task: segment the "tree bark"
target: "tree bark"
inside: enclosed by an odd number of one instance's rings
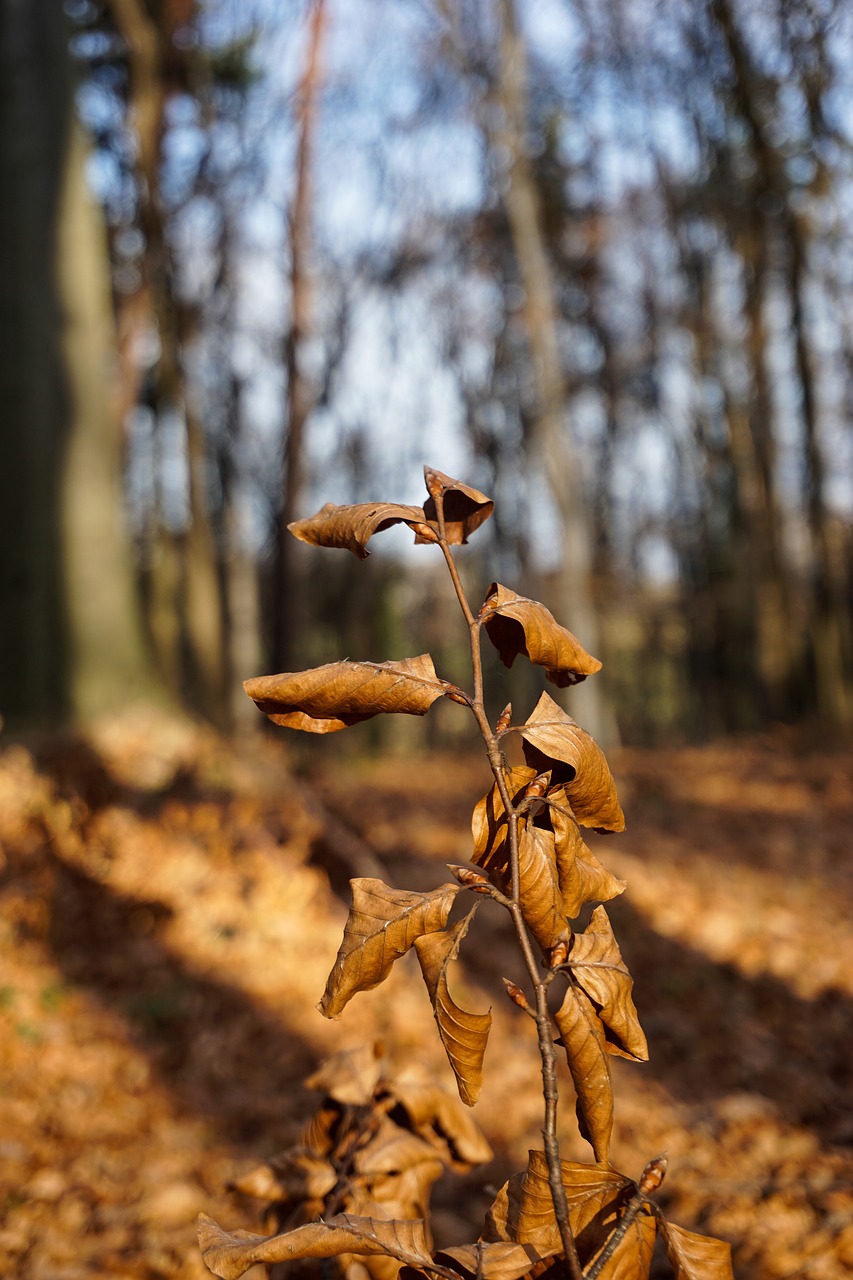
[[[304,483],[305,426],[312,406],[311,389],[301,366],[302,343],[310,327],[311,287],[308,265],[310,242],[312,145],[321,72],[320,55],[325,19],[324,0],[313,0],[309,22],[308,47],[299,95],[298,137],[294,194],[290,212],[290,285],[291,307],[290,324],[282,347],[287,387],[287,414],[283,432],[281,502],[275,522],[271,591],[272,618],[271,659],[276,670],[289,670],[294,663],[293,637],[301,631],[300,593],[293,540],[286,527],[296,518]]]
[[[130,541],[122,524],[120,450],[111,386],[115,351],[105,239],[98,212],[84,187],[85,140],[74,120],[68,37],[61,9],[50,0],[4,0],[0,14],[0,57],[4,89],[0,119],[0,181],[7,197],[0,203],[0,397],[6,415],[0,445],[0,713],[11,725],[86,717],[149,694],[153,686],[135,609]]]
[[[573,630],[591,652],[597,653],[599,638],[599,624],[592,591],[593,539],[591,523],[567,407],[567,390],[559,346],[559,318],[535,175],[526,146],[527,120],[526,57],[513,0],[501,0],[502,25],[499,74],[496,92],[502,124],[494,140],[507,155],[504,198],[515,254],[525,295],[524,311],[537,401],[528,440],[531,460],[548,484],[559,517],[560,559],[557,612],[562,622]],[[572,713],[601,744],[612,748],[617,738],[616,723],[598,682],[589,679],[572,692]]]

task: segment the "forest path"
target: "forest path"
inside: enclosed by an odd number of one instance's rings
[[[381,990],[357,997],[339,1023],[327,1023],[315,1009],[345,921],[345,869],[381,868],[398,887],[431,888],[449,879],[444,863],[468,860],[470,811],[490,780],[478,760],[334,757],[334,766],[301,781],[289,769],[279,741],[261,740],[240,753],[200,729],[153,720],[109,723],[87,739],[58,737],[9,745],[0,755],[0,1204],[0,1274],[28,1280],[75,1280],[97,1274],[122,1280],[207,1276],[194,1245],[194,1216],[202,1209],[230,1227],[259,1228],[258,1206],[228,1194],[225,1183],[293,1140],[313,1099],[300,1082],[321,1056],[368,1039],[380,1039],[400,1062],[415,1058],[452,1089],[416,963],[402,960]],[[608,909],[630,971],[652,1058],[646,1066],[616,1061],[614,1163],[635,1178],[647,1159],[665,1149],[671,1162],[662,1197],[675,1222],[732,1240],[739,1280],[841,1279],[853,1264],[853,846],[853,752],[808,750],[782,735],[700,748],[622,753],[612,763],[629,824],[625,835],[591,838],[597,853],[629,887]],[[492,1003],[495,1020],[476,1117],[497,1151],[496,1166],[444,1186],[436,1199],[435,1236],[448,1244],[476,1233],[492,1185],[522,1164],[541,1127],[535,1046],[495,981],[517,971],[503,915],[487,903],[472,926],[453,985],[458,1001],[478,1013]],[[562,1120],[567,1158],[592,1158],[575,1131],[568,1086]]]

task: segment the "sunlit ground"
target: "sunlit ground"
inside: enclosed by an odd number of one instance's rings
[[[279,741],[260,740],[238,753],[198,729],[154,719],[106,724],[89,739],[52,739],[9,745],[0,757],[0,838],[2,842],[0,1175],[3,1191],[0,1273],[28,1280],[74,1280],[96,1274],[123,1279],[207,1276],[195,1246],[195,1218],[202,1209],[230,1228],[262,1229],[262,1206],[228,1193],[227,1181],[293,1140],[312,1101],[300,1083],[320,1056],[377,1037],[403,1062],[415,1056],[452,1089],[417,964],[405,959],[381,990],[356,997],[339,1024],[326,1022],[315,1009],[346,918],[345,883],[358,858],[375,859],[388,881],[407,888],[432,888],[448,878],[444,863],[468,859],[470,809],[485,787],[484,765],[455,758],[354,760],[300,782],[288,773]],[[853,753],[799,750],[796,740],[775,738],[679,751],[627,752],[612,762],[629,825],[626,834],[595,839],[595,851],[629,887],[608,909],[630,971],[652,1058],[645,1066],[616,1061],[615,1165],[635,1178],[647,1160],[665,1149],[671,1162],[661,1198],[674,1222],[731,1240],[740,1280],[846,1276],[853,1262],[853,1065],[853,847]],[[497,1152],[497,1165],[438,1191],[434,1229],[440,1244],[474,1238],[494,1185],[523,1164],[541,1126],[537,1055],[527,1020],[503,998],[499,977],[519,972],[503,915],[488,903],[473,924],[453,986],[460,1003],[495,1016],[476,1116]],[[568,1085],[561,1123],[565,1157],[592,1159],[576,1132]]]

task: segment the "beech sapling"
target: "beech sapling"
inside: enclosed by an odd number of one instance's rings
[[[527,1166],[499,1189],[475,1243],[436,1251],[429,1235],[427,1201],[439,1144],[466,1134],[468,1165],[484,1158],[483,1142],[433,1095],[425,1111],[407,1110],[404,1087],[371,1068],[355,1104],[331,1097],[327,1119],[309,1124],[300,1147],[280,1161],[291,1180],[273,1172],[282,1212],[274,1235],[230,1234],[202,1214],[199,1231],[203,1260],[217,1277],[239,1277],[252,1266],[337,1258],[347,1277],[439,1276],[446,1280],[515,1280],[521,1277],[568,1276],[573,1280],[638,1280],[649,1275],[656,1238],[661,1237],[677,1280],[732,1280],[730,1245],[669,1223],[652,1197],[667,1170],[665,1156],[654,1157],[636,1182],[609,1163],[614,1111],[611,1059],[647,1060],[647,1045],[632,997],[633,986],[604,905],[626,889],[584,842],[583,829],[618,833],[626,825],[606,758],[591,736],[545,691],[522,722],[508,705],[492,727],[485,712],[482,643],[484,634],[508,668],[523,655],[561,690],[598,673],[602,664],[542,604],[494,582],[475,613],[462,585],[453,552],[491,516],[495,504],[478,490],[426,467],[427,499],[421,507],[389,503],[326,506],[314,516],[288,526],[297,539],[315,546],[347,549],[363,560],[370,537],[399,522],[411,528],[417,543],[436,545],[444,560],[470,636],[471,684],[466,690],[440,677],[429,654],[396,661],[339,661],[306,671],[259,677],[245,682],[246,692],[275,724],[314,733],[336,732],[382,713],[425,715],[440,697],[460,704],[476,721],[492,773],[492,787],[473,809],[471,866],[449,866],[453,879],[428,892],[405,891],[375,878],[353,879],[350,917],[318,1008],[325,1017],[338,1018],[355,995],[383,983],[397,959],[414,949],[461,1102],[470,1108],[480,1093],[492,1015],[462,1009],[450,993],[449,974],[484,899],[508,913],[527,977],[527,988],[505,978],[505,994],[531,1022],[539,1057],[543,1104],[542,1148],[530,1151]],[[417,1183],[416,1216],[401,1208],[402,1195],[371,1177],[370,1147],[392,1110],[421,1149],[409,1148],[412,1161],[433,1162]],[[564,1058],[573,1089],[578,1130],[591,1147],[594,1163],[563,1161],[558,1142],[558,1060]],[[503,746],[511,734],[520,739],[524,764],[508,765]],[[459,895],[467,895],[472,906],[455,924],[447,923]],[[553,1013],[549,1007],[549,989],[557,980],[563,993]],[[587,906],[594,906],[585,929],[575,924]],[[385,1127],[382,1142],[402,1140]]]

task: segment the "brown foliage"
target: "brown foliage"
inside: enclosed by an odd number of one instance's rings
[[[610,1059],[614,1055],[642,1062],[649,1055],[632,996],[632,982],[603,907],[597,905],[584,932],[572,931],[581,907],[615,897],[625,888],[585,846],[579,826],[610,833],[624,829],[624,818],[607,761],[594,740],[545,692],[523,725],[513,726],[508,706],[492,732],[484,711],[480,633],[484,630],[508,667],[523,652],[560,688],[579,682],[601,667],[543,605],[494,583],[477,618],[470,609],[449,547],[464,542],[494,509],[486,495],[426,467],[428,498],[421,510],[382,504],[327,508],[291,529],[304,542],[348,548],[363,559],[371,535],[401,520],[415,530],[416,540],[440,545],[470,634],[473,689],[466,693],[438,677],[428,654],[399,663],[335,663],[310,671],[247,681],[246,691],[276,724],[318,732],[338,730],[383,711],[422,714],[445,693],[472,712],[482,736],[495,781],[473,812],[473,863],[488,876],[453,866],[458,883],[425,894],[393,889],[376,878],[352,880],[353,900],[341,946],[319,1007],[326,1016],[337,1017],[353,995],[384,982],[396,961],[414,946],[461,1100],[470,1107],[479,1096],[491,1015],[467,1012],[449,994],[448,967],[457,958],[477,909],[446,928],[456,896],[466,890],[489,897],[509,912],[534,999],[513,981],[505,980],[507,995],[536,1022],[545,1103],[544,1152],[531,1152],[526,1171],[509,1180],[490,1208],[481,1240],[438,1258],[431,1255],[425,1228],[429,1188],[441,1163],[420,1136],[400,1131],[387,1113],[378,1115],[374,1069],[345,1070],[346,1098],[365,1098],[362,1137],[339,1153],[332,1118],[314,1122],[309,1141],[250,1184],[292,1198],[319,1219],[264,1237],[225,1233],[205,1218],[200,1237],[206,1263],[218,1276],[239,1276],[254,1263],[334,1256],[346,1272],[349,1254],[363,1259],[374,1280],[388,1280],[400,1266],[448,1278],[473,1275],[505,1280],[537,1276],[553,1257],[574,1280],[625,1280],[648,1276],[661,1211],[646,1198],[666,1167],[660,1159],[646,1167],[641,1187],[608,1166],[614,1107]],[[561,1162],[557,1138],[555,1029],[576,1091],[579,1132],[593,1147],[595,1167]],[[730,1274],[727,1247],[674,1229],[665,1239],[677,1275],[718,1280]],[[497,738],[518,731],[527,767],[507,767]],[[557,976],[568,982],[562,1002],[552,1017],[547,988]],[[545,975],[537,966],[534,942],[542,953]]]
[[[429,1189],[447,1167],[462,1171],[491,1158],[491,1148],[458,1102],[429,1081],[389,1074],[379,1050],[365,1046],[333,1056],[308,1079],[309,1085],[325,1093],[319,1108],[309,1119],[295,1145],[242,1177],[235,1186],[241,1192],[270,1202],[276,1232],[266,1236],[225,1232],[207,1216],[200,1222],[200,1242],[207,1267],[222,1278],[237,1277],[258,1261],[272,1264],[334,1257],[345,1274],[349,1273],[348,1255],[359,1255],[373,1280],[396,1273],[398,1263],[418,1266],[431,1262],[428,1217]]]
[[[589,655],[576,638],[556,621],[551,613],[539,602],[521,596],[494,582],[490,587],[479,615],[489,638],[497,650],[505,666],[511,667],[518,654],[524,654],[535,664],[545,667],[548,679],[561,688],[576,684],[601,669],[601,662]]]
[[[319,1009],[327,1017],[338,1017],[353,994],[374,988],[386,978],[394,962],[423,936],[443,929],[459,889],[458,885],[447,884],[429,893],[422,894],[396,890],[375,879],[365,878],[351,881],[353,901],[336,962],[330,974]]]
[[[245,692],[275,724],[314,733],[336,732],[381,713],[402,713],[424,716],[435,701],[453,687],[437,678],[430,655],[424,654],[414,658],[380,663],[341,661],[303,672],[254,678],[244,682]]]

